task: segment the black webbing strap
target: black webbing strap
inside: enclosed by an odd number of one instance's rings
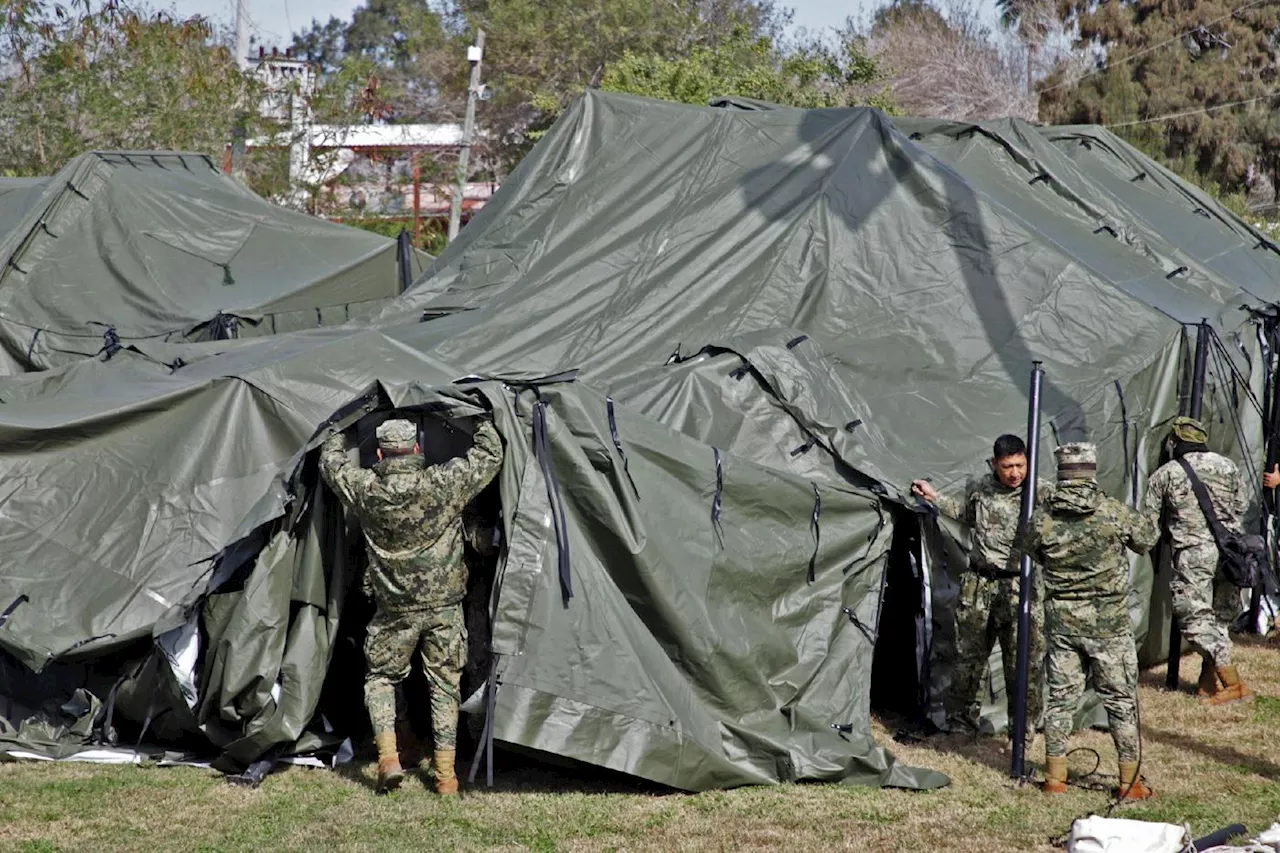
[[[236,284],[230,270],[229,263],[219,264],[222,268],[224,275],[222,283],[225,286],[231,286]]]
[[[26,356],[28,361],[31,359],[37,342],[42,330],[40,329],[36,329],[29,344]]]
[[[546,414],[547,404],[535,387],[536,399],[533,410],[533,437],[534,447],[546,484],[558,546],[558,566],[562,597],[566,605],[573,596],[567,523],[561,498],[560,483],[553,463],[548,433]]]
[[[491,650],[491,664],[486,686],[486,712],[482,731],[467,779],[469,785],[473,784],[478,771],[481,755],[486,755],[486,783],[488,787],[493,787],[493,767],[494,715],[496,704],[497,675],[498,655]]]
[[[844,429],[847,432],[853,432],[858,426],[862,425],[863,421],[862,419],[855,419],[845,424]]]
[[[20,595],[2,612],[0,612],[0,628],[4,625],[13,613],[17,610],[20,605],[29,601],[29,596],[25,593]]]
[[[42,219],[39,224],[39,227],[49,236],[54,239],[59,239],[61,236],[51,231],[48,226],[47,221]]]
[[[814,549],[809,562],[807,582],[811,584],[816,580],[816,565],[819,554],[820,544],[820,519],[822,504],[818,484],[811,482],[814,496],[814,507],[812,513],[812,526],[814,537]]]
[[[854,626],[861,631],[871,645],[875,645],[875,639],[871,631],[857,616],[856,612],[850,607],[845,607],[841,610],[849,619]]]
[[[1228,532],[1220,522],[1208,491],[1185,457],[1181,457],[1177,460],[1186,473],[1201,510],[1221,552],[1223,544]]]
[[[622,462],[624,471],[638,500],[640,496],[637,487],[629,471],[629,463],[619,435],[616,420],[614,402],[611,396],[606,396],[606,405],[609,427],[613,443]]]
[[[79,196],[83,199],[88,200],[88,196],[86,195],[73,185],[71,181],[67,181],[66,186],[70,191]]]
[[[316,307],[315,310],[317,322],[317,328],[323,327],[323,320],[322,313],[320,307]]]
[[[808,340],[808,336],[803,334],[791,340],[786,344],[786,349],[792,350],[801,343]]]
[[[1039,182],[1051,180],[1052,176],[1047,172],[1042,172],[1028,181],[1029,185],[1034,185]]]
[[[723,465],[721,453],[718,448],[713,447],[716,476],[716,489],[712,505],[711,516],[712,524],[718,539],[719,545],[722,549],[724,540],[721,520],[723,509]]]
[[[104,344],[99,354],[103,355],[103,361],[109,361],[122,347],[121,342],[115,327],[108,325],[106,330],[103,336],[104,340]]]
[[[817,437],[811,436],[806,442],[789,452],[793,459],[806,453],[814,447],[817,442]]]

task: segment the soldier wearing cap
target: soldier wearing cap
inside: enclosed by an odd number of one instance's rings
[[[1053,496],[1037,510],[1015,543],[1016,551],[1025,551],[1043,566],[1045,593],[1045,629],[1048,648],[1045,723],[1047,793],[1065,793],[1067,776],[1067,747],[1077,706],[1085,686],[1086,675],[1091,675],[1107,714],[1119,761],[1121,800],[1147,799],[1152,793],[1139,776],[1140,748],[1137,705],[1138,661],[1128,605],[1131,586],[1126,549],[1145,554],[1158,541],[1158,529],[1150,518],[1103,494],[1096,483],[1096,448],[1091,444],[1066,444],[1056,450],[1058,477]]]
[[[968,481],[963,499],[939,494],[927,480],[913,481],[912,493],[936,505],[941,513],[969,527],[972,537],[968,569],[960,579],[960,592],[955,613],[956,655],[951,689],[946,698],[947,726],[952,731],[978,731],[981,707],[980,690],[996,640],[1000,642],[1009,719],[1014,719],[1014,684],[1016,668],[1016,634],[1020,601],[1020,574],[1016,564],[1010,568],[1009,555],[1020,517],[1023,486],[1029,470],[1025,441],[1014,435],[1002,435],[995,441],[988,475]],[[1034,726],[1041,718],[1044,647],[1042,594],[1037,576],[1032,595],[1027,715]],[[1052,494],[1053,484],[1040,480],[1036,498],[1040,504]]]
[[[1186,417],[1175,418],[1167,444],[1172,458],[1151,476],[1144,505],[1146,513],[1162,522],[1173,549],[1173,574],[1170,584],[1174,611],[1183,635],[1202,660],[1198,691],[1202,704],[1214,706],[1249,700],[1254,694],[1241,680],[1236,666],[1231,663],[1231,642],[1227,628],[1240,610],[1239,592],[1227,582],[1215,585],[1220,557],[1216,542],[1179,459],[1185,459],[1207,489],[1218,518],[1226,528],[1240,532],[1247,501],[1235,462],[1207,449],[1207,431],[1199,421]]]
[[[502,441],[492,423],[484,419],[475,431],[474,445],[465,456],[429,467],[420,452],[415,424],[405,419],[390,419],[376,429],[378,464],[367,470],[349,460],[344,434],[332,434],[322,446],[320,465],[324,480],[356,515],[364,532],[369,560],[365,589],[371,591],[377,609],[368,629],[365,652],[368,665],[364,695],[379,753],[378,790],[393,790],[404,778],[397,751],[395,685],[407,678],[416,651],[430,686],[436,789],[440,794],[457,794],[455,759],[461,673],[466,661],[467,640],[462,602],[467,590],[467,573],[463,558],[462,510],[495,478],[503,459]]]

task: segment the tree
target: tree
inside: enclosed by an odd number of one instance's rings
[[[867,48],[883,70],[886,91],[903,113],[967,121],[1013,116],[1036,120],[1036,102],[1023,90],[1021,58],[1003,47],[983,24],[972,7],[958,1],[944,11],[924,0],[899,0],[875,12],[867,38]],[[846,38],[853,37],[855,29],[851,22],[846,28]]]
[[[1280,136],[1271,115],[1280,102],[1276,97],[1277,62],[1280,57],[1280,6],[1263,3],[1237,9],[1227,0],[1202,0],[1193,4],[1173,4],[1156,0],[1097,3],[1092,0],[1067,0],[1061,9],[1064,19],[1079,28],[1080,43],[1106,57],[1101,67],[1074,83],[1070,79],[1050,78],[1040,92],[1041,112],[1048,121],[1109,124],[1138,145],[1206,186],[1230,194],[1253,190],[1273,199],[1280,184]]]
[[[869,93],[878,76],[875,62],[861,52],[855,42],[843,42],[839,54],[818,42],[787,53],[779,50],[769,36],[752,36],[746,27],[739,27],[731,38],[716,45],[698,45],[685,55],[673,58],[655,54],[639,54],[629,51],[609,66],[602,79],[602,89],[702,105],[717,95],[753,98],[803,108],[849,106],[869,102],[886,109],[888,101]]]
[[[1026,78],[1026,87],[1028,92],[1032,91],[1036,55],[1048,37],[1056,21],[1051,4],[1048,0],[995,0],[996,8],[1000,15],[1000,22],[1003,27],[1016,32],[1019,38],[1027,47]]]
[[[49,175],[83,150],[110,148],[188,150],[220,156],[231,136],[240,108],[255,96],[253,83],[241,74],[228,50],[212,43],[212,29],[204,18],[174,19],[163,13],[147,14],[113,2],[100,5],[81,0],[69,7],[25,1],[6,6],[0,37],[0,62],[12,70],[0,80],[0,162],[12,174]]]

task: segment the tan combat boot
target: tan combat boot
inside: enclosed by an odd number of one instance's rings
[[[1138,762],[1119,762],[1119,769],[1120,783],[1118,795],[1120,801],[1124,802],[1145,800],[1154,796],[1154,792],[1138,775],[1139,766]]]
[[[424,744],[413,731],[411,724],[405,718],[396,718],[396,737],[399,756],[402,767],[425,769],[429,766],[429,761]]]
[[[434,755],[436,793],[443,795],[457,795],[459,788],[458,782],[455,772],[455,750],[435,750]]]
[[[1240,702],[1249,702],[1253,700],[1254,694],[1240,679],[1237,667],[1234,664],[1217,668],[1217,676],[1222,685],[1214,693],[1201,699],[1202,704],[1208,706],[1218,706]]]
[[[382,731],[375,735],[379,756],[377,767],[378,780],[377,785],[377,791],[381,793],[394,790],[399,787],[403,779],[403,771],[400,764],[397,748],[396,735],[394,731]]]
[[[1205,697],[1213,695],[1217,692],[1219,683],[1216,670],[1211,660],[1207,659],[1202,659],[1202,665],[1198,683],[1197,697]]]
[[[1045,781],[1043,785],[1043,791],[1047,794],[1066,794],[1068,773],[1066,756],[1046,756],[1046,762]]]

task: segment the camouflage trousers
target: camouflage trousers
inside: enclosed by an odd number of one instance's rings
[[[953,729],[978,730],[982,704],[980,694],[994,644],[1000,642],[1010,726],[1015,716],[1014,698],[1016,679],[1017,636],[1020,581],[1016,578],[989,579],[968,571],[962,576],[960,594],[956,610],[956,655],[951,689],[946,701],[948,724]],[[1037,575],[1032,597],[1028,691],[1028,721],[1032,728],[1040,721],[1042,707],[1042,679],[1045,651],[1042,583]]]
[[[1086,685],[1086,674],[1092,677],[1095,689],[1106,711],[1110,730],[1121,762],[1137,761],[1140,755],[1137,698],[1138,663],[1133,634],[1102,638],[1069,637],[1050,633],[1048,638],[1047,687],[1045,714],[1046,756],[1065,756],[1078,704]]]
[[[393,612],[377,611],[369,626],[365,646],[365,655],[368,666],[365,688],[366,704],[375,732],[394,731],[397,706],[395,686],[409,676],[414,654],[417,653],[429,686],[432,730],[437,749],[455,749],[460,699],[460,677],[466,661],[467,637],[462,605],[453,605],[430,610]]]
[[[1174,553],[1172,577],[1170,581],[1174,612],[1183,636],[1195,651],[1218,667],[1227,666],[1231,661],[1231,643],[1228,628],[1240,610],[1239,590],[1225,580],[1215,586],[1219,556],[1217,545],[1209,544],[1182,549]]]

